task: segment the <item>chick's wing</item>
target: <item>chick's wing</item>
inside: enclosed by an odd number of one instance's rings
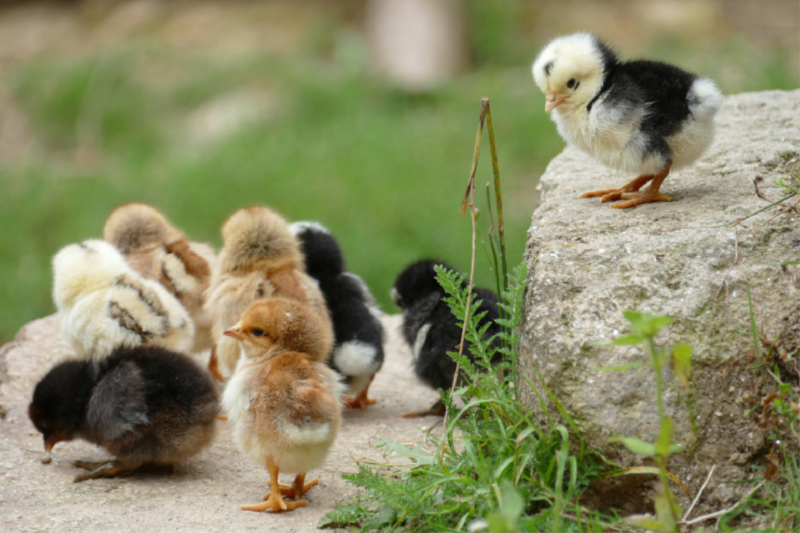
[[[107,373],[95,387],[88,405],[86,419],[89,430],[102,442],[109,442],[120,438],[128,432],[139,426],[148,424],[146,397],[146,383],[139,368],[132,361],[126,361]]]

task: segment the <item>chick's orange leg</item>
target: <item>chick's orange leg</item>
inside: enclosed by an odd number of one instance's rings
[[[662,194],[659,191],[660,186],[669,173],[670,169],[669,163],[663,171],[653,177],[652,181],[645,191],[626,193],[620,196],[625,201],[614,203],[611,207],[622,209],[636,206],[642,204],[663,201],[671,202],[672,198]]]
[[[281,495],[293,498],[298,498],[314,486],[318,485],[318,479],[312,480],[305,484],[305,474],[298,474],[295,479],[292,485],[280,484],[278,485]],[[265,495],[263,499],[268,500],[271,494],[270,492],[269,494]],[[272,487],[271,482],[269,487]]]
[[[365,388],[354,398],[347,398],[343,400],[344,406],[351,409],[364,409],[368,406],[376,403],[376,400],[368,398],[368,390],[370,385],[374,378],[374,373]]]
[[[90,470],[90,472],[76,476],[73,480],[74,483],[101,477],[110,477],[131,472],[140,466],[140,463],[131,463],[119,460],[112,460],[114,461],[94,462],[74,461],[72,465]]]
[[[591,191],[581,194],[580,198],[587,198],[600,196],[602,197],[601,201],[604,202],[620,199],[624,193],[636,192],[643,186],[650,181],[654,179],[655,176],[651,175],[641,175],[621,188],[607,189]]]
[[[216,355],[216,345],[213,345],[211,351],[211,353],[208,364],[208,370],[214,379],[221,382],[224,381],[224,378],[220,372],[219,369],[218,359]]]
[[[265,501],[262,503],[251,505],[242,505],[240,509],[261,512],[269,510],[273,512],[291,511],[299,507],[305,506],[307,502],[303,500],[292,501],[288,502],[283,499],[278,478],[279,469],[275,464],[272,457],[268,457],[267,463],[267,467],[270,474],[270,484],[271,490]]]

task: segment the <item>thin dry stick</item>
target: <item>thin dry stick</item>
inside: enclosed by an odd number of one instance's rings
[[[689,521],[682,522],[683,525],[690,525],[714,518],[718,518],[732,511],[753,495],[764,483],[763,479],[757,486],[752,489],[749,493],[730,508],[719,511],[698,517]]]
[[[488,98],[483,98],[482,102],[476,141],[474,150],[472,166],[468,185],[461,208],[462,219],[468,206],[470,209],[472,228],[472,236],[471,263],[467,302],[459,347],[459,355],[463,354],[466,330],[472,298],[476,249],[476,218],[474,196],[475,187],[474,183],[480,151],[482,134],[483,127],[489,102]],[[447,418],[449,414],[449,409],[445,414],[443,421],[443,433],[442,444],[440,450],[440,460],[442,459],[446,440],[445,437],[447,429]],[[456,385],[460,368],[460,365],[457,365],[450,391],[451,396]]]
[[[698,501],[709,481],[717,465],[712,465],[712,466],[705,480],[694,499],[681,520],[682,523],[689,517],[694,507]]]

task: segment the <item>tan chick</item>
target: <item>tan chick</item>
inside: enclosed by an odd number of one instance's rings
[[[106,222],[103,233],[104,239],[119,249],[125,256],[129,264],[145,278],[157,281],[176,297],[190,314],[195,325],[195,339],[193,351],[198,352],[210,348],[212,344],[211,329],[211,317],[203,310],[204,296],[210,284],[212,270],[217,261],[216,253],[210,245],[189,241],[185,234],[173,226],[161,212],[149,205],[138,203],[130,203],[119,207],[111,213]]]
[[[223,336],[223,332],[237,322],[248,307],[255,301],[279,296],[306,303],[319,314],[325,327],[332,333],[332,326],[324,298],[316,282],[306,274],[299,242],[292,233],[286,220],[268,207],[255,206],[238,210],[226,220],[222,227],[223,246],[207,297],[206,308],[213,318],[212,333],[215,344],[209,369],[220,379],[229,377],[235,368],[241,351],[235,339]]]
[[[268,469],[270,476],[270,491],[262,503],[242,506],[242,510],[279,512],[293,510],[308,503],[300,497],[317,483],[318,479],[305,483],[306,472],[323,465],[340,426],[341,418],[341,404],[339,399],[343,389],[339,376],[326,365],[325,361],[332,347],[333,338],[329,327],[316,312],[300,302],[282,298],[273,298],[255,302],[244,314],[239,322],[224,333],[241,345],[243,354],[223,395],[223,407],[233,425],[234,439],[241,450]],[[280,471],[297,474],[291,486],[279,485],[278,478]],[[291,497],[295,501],[286,501],[283,496]]]
[[[73,347],[80,359],[100,362],[120,346],[133,347],[144,345],[154,345],[180,352],[187,352],[193,346],[194,326],[189,315],[177,299],[157,282],[146,279],[131,268],[117,249],[106,241],[89,240],[67,246],[53,257],[54,282],[53,297],[61,318],[61,331],[63,339]]]

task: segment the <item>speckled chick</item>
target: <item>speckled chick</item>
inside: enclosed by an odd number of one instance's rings
[[[287,221],[276,212],[266,207],[256,206],[238,210],[226,220],[222,227],[223,246],[218,263],[212,274],[212,281],[206,301],[206,309],[213,317],[212,334],[215,344],[209,369],[220,379],[228,378],[232,374],[240,354],[240,348],[234,339],[223,336],[223,332],[238,322],[244,312],[254,301],[278,296],[297,300],[307,304],[318,313],[332,333],[332,327],[324,298],[315,281],[305,273],[303,257],[298,240],[291,232]]]
[[[270,490],[263,503],[242,506],[243,510],[280,512],[291,511],[308,503],[300,497],[319,481],[305,482],[306,472],[323,465],[336,436],[341,422],[341,405],[339,398],[343,388],[336,373],[324,363],[332,347],[332,336],[329,328],[315,311],[299,301],[276,297],[254,302],[237,324],[225,331],[225,335],[241,344],[243,355],[238,361],[236,369],[223,394],[223,407],[233,425],[234,438],[239,448],[270,471]],[[278,476],[280,470],[297,474],[291,486],[279,485]],[[295,501],[286,501],[283,496],[290,496]]]
[[[157,281],[178,299],[191,316],[195,326],[195,337],[192,351],[198,352],[211,348],[211,317],[203,310],[204,294],[210,284],[212,270],[217,260],[216,254],[211,245],[189,241],[185,234],[173,226],[161,212],[149,205],[138,203],[129,203],[116,208],[107,219],[104,227],[103,238],[121,251],[130,265],[145,278]]]
[[[599,38],[586,32],[556,38],[543,49],[533,64],[532,70],[535,83],[546,95],[545,111],[550,113],[562,137],[569,143],[589,154],[611,168],[640,174],[637,178],[621,188],[585,192],[581,197],[601,196],[603,202],[623,200],[612,205],[617,208],[626,208],[645,203],[673,200],[659,192],[660,186],[671,170],[691,164],[705,152],[713,140],[715,115],[722,105],[723,97],[712,81],[661,62],[642,60],[624,62]],[[651,183],[645,191],[639,191],[646,183]]]
[[[116,458],[96,463],[77,461],[73,464],[90,471],[75,478],[75,482],[130,472],[145,464],[167,465],[190,458],[212,443],[219,406],[219,400],[214,384],[206,372],[184,355],[158,347],[141,346],[133,348],[119,348],[97,365],[85,360],[67,360],[53,367],[36,386],[29,409],[29,416],[35,427],[43,436],[45,449],[49,451],[59,442],[81,439],[102,447]]]
[[[145,278],[131,268],[118,250],[108,242],[97,240],[89,240],[67,246],[53,257],[54,282],[53,299],[59,311],[62,337],[73,347],[78,357],[96,362],[102,360],[120,346],[156,345],[182,352],[188,351],[194,343],[194,325],[189,315],[177,299],[159,283]]]
[[[335,342],[329,365],[345,377],[350,397],[344,400],[345,407],[362,409],[374,403],[374,399],[368,398],[368,389],[375,375],[381,368],[384,358],[383,344],[384,340],[384,330],[379,318],[382,314],[375,299],[362,279],[354,274],[347,272],[341,248],[336,240],[324,226],[314,222],[298,222],[291,225],[292,232],[299,238],[305,259],[307,273],[318,282],[332,318]]]
[[[457,365],[448,352],[457,352],[462,330],[446,302],[442,301],[445,291],[436,280],[435,266],[441,266],[449,270],[455,270],[442,261],[422,260],[409,265],[397,278],[391,290],[391,295],[395,303],[403,311],[402,335],[412,350],[415,373],[420,380],[432,388],[449,390],[452,385]],[[501,331],[495,321],[499,316],[497,297],[494,292],[484,289],[474,288],[475,301],[481,301],[479,311],[487,311],[480,324],[491,323],[486,333],[488,339]],[[427,410],[402,415],[408,417],[434,415],[443,416],[445,411],[445,405],[440,400]],[[462,353],[474,361],[468,345]]]

